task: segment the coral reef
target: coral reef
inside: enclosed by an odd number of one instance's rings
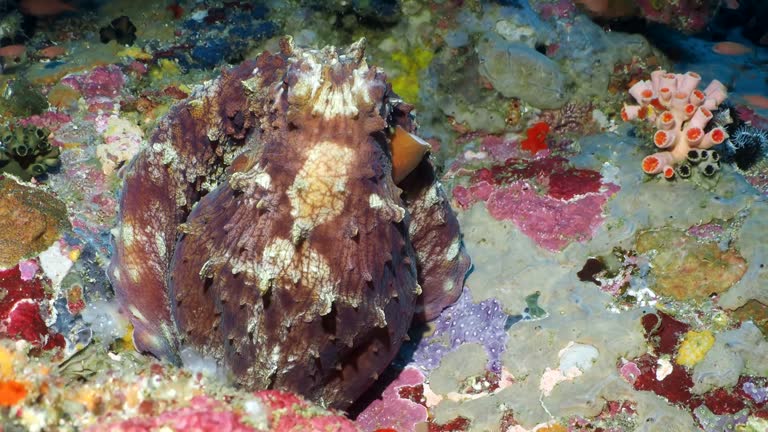
[[[58,168],[60,164],[60,148],[52,146],[49,140],[50,131],[44,128],[17,125],[0,134],[0,172],[11,174],[27,181],[34,177],[41,176],[50,170]]]
[[[359,428],[351,421],[342,415],[327,411],[291,393],[272,390],[262,390],[254,393],[252,397],[237,401],[243,407],[233,410],[231,404],[205,396],[195,396],[187,404],[152,415],[152,407],[144,407],[143,411],[149,411],[150,415],[145,414],[131,419],[114,422],[105,422],[87,429],[90,432],[117,432],[129,430],[194,430],[205,431],[220,430],[236,432],[277,431],[313,431],[358,432]]]
[[[387,127],[414,133],[411,107],[389,92],[383,73],[364,61],[364,40],[341,52],[331,47],[317,51],[299,49],[286,39],[277,54],[266,53],[229,71],[173,108],[154,133],[148,146],[131,162],[125,177],[110,275],[120,301],[130,313],[137,348],[163,358],[177,360],[180,347],[189,347],[222,363],[241,385],[251,388],[275,388],[295,391],[333,407],[347,407],[370,385],[395,356],[415,311],[428,320],[458,297],[469,263],[452,210],[427,157],[397,185],[393,182]],[[421,290],[426,303],[416,304]]]
[[[326,1],[310,0],[305,2],[311,6],[326,9],[334,13],[341,14],[353,13],[362,20],[370,24],[385,25],[393,25],[401,18],[402,14],[400,0],[338,0]]]
[[[32,348],[46,350],[63,347],[65,343],[64,336],[49,329],[46,322],[54,315],[49,286],[51,282],[38,273],[37,268],[30,271],[20,265],[7,270],[0,270],[0,293],[2,297],[0,301],[0,320],[4,324],[0,330],[0,337],[14,339],[28,342]]]
[[[206,371],[191,371],[172,367],[132,352],[114,352],[92,343],[65,359],[60,352],[46,352],[41,356],[32,344],[21,341],[14,342],[2,340],[0,348],[0,423],[5,430],[51,431],[136,431],[165,430],[265,432],[270,431],[319,431],[354,432],[360,429],[340,413],[327,410],[291,393],[269,390],[253,392],[237,391],[227,387]]]
[[[705,332],[692,331],[689,326],[662,312],[642,316],[642,322],[653,354],[647,354],[622,365],[622,369],[631,364],[635,369],[631,383],[635,389],[649,391],[665,398],[670,402],[691,411],[705,430],[712,431],[730,430],[727,423],[745,424],[749,415],[765,418],[767,402],[760,396],[761,387],[765,382],[765,378],[749,376],[756,373],[764,375],[764,371],[757,372],[760,357],[768,349],[768,345],[757,336],[755,327],[747,322],[739,329],[727,331],[716,336],[716,340],[711,340],[712,335]],[[695,360],[696,364],[691,372],[686,365],[666,360],[674,355],[677,348],[679,359],[681,355],[688,360]],[[695,348],[696,353],[686,353],[690,348],[686,342],[703,336],[703,344]],[[725,345],[735,348],[728,357],[719,352]],[[684,341],[678,345],[680,337]]]
[[[333,389],[380,377],[349,409],[359,426],[372,432],[506,431],[764,431],[767,417],[768,282],[768,163],[759,131],[766,128],[766,51],[743,38],[750,24],[758,42],[765,32],[757,0],[722,1],[719,14],[738,7],[738,19],[731,27],[687,35],[636,17],[592,21],[572,0],[499,0],[462,2],[399,0],[182,1],[139,8],[125,2],[69,2],[81,11],[46,17],[22,16],[0,45],[6,68],[0,79],[0,117],[5,126],[47,129],[51,146],[60,149],[61,168],[30,181],[29,195],[65,202],[71,227],[48,233],[0,272],[0,329],[7,340],[0,341],[0,427],[7,431],[193,429],[263,430],[270,428],[313,430],[339,429],[340,413],[326,413],[283,392],[268,397],[283,406],[270,417],[266,399],[251,392],[237,371],[278,369],[293,376],[313,399],[324,404],[321,385]],[[650,122],[622,123],[618,116],[628,87],[656,70],[695,71],[726,84],[732,104],[720,103],[703,132],[723,126],[730,138],[679,163],[690,169],[690,181],[668,182],[637,169],[652,151]],[[296,100],[297,88],[315,76],[309,89],[342,88],[356,54],[280,49],[278,34],[293,34],[299,46],[345,45],[365,33],[369,59],[387,71],[387,80],[360,73],[362,83],[386,88],[342,125],[311,114]],[[323,316],[327,291],[306,292],[327,263],[331,282],[347,283],[338,275],[370,269],[369,302],[352,308],[337,300]],[[26,239],[42,231],[38,214],[10,199],[0,203],[11,253],[14,229]],[[346,197],[342,211],[293,244],[294,221],[308,219],[305,203]],[[422,320],[441,314],[434,322],[412,326],[394,362],[382,373],[366,362],[375,337],[393,337],[378,355],[384,364],[410,314]],[[690,11],[697,0],[640,0],[632,7],[686,10],[668,17],[671,26],[693,24],[705,11]],[[99,42],[99,28],[125,13],[138,29],[133,46]],[[463,208],[457,214],[476,269],[461,289],[467,257],[457,249],[455,219],[445,217],[446,194]],[[132,346],[161,341],[163,328],[170,329],[169,357],[181,359],[182,369],[137,353]],[[124,285],[142,286],[115,301],[106,268],[115,254],[111,234],[124,236],[116,242]],[[394,300],[410,310],[370,317],[392,288],[419,290]],[[318,140],[356,151],[354,164],[325,153]],[[310,159],[330,175],[303,189],[294,179],[311,177]],[[563,91],[557,109],[533,106],[552,97],[552,88]],[[374,185],[381,201],[360,199],[361,184]],[[23,0],[28,5],[63,7],[61,1]],[[262,342],[271,356],[265,361],[251,357]],[[330,99],[359,102],[357,89]],[[408,287],[389,277],[407,267]],[[0,15],[17,7],[20,1],[0,2]],[[264,296],[252,273],[267,275]],[[323,328],[306,337],[313,315]],[[370,135],[359,131],[374,120],[380,124]],[[269,237],[295,249],[269,247]],[[125,204],[116,229],[118,200]],[[395,329],[374,328],[384,320]],[[311,341],[293,349],[298,337]],[[516,98],[499,90],[521,91]]]
[[[682,178],[690,177],[691,169],[686,160],[698,163],[702,156],[697,150],[704,150],[724,142],[728,135],[725,129],[719,126],[707,130],[707,125],[713,117],[713,112],[727,97],[727,89],[719,80],[713,80],[702,93],[697,87],[701,80],[701,76],[694,72],[683,74],[668,73],[663,70],[652,71],[650,80],[637,82],[629,89],[629,93],[639,105],[625,105],[621,112],[622,120],[629,121],[636,119],[647,120],[658,127],[653,139],[655,146],[663,151],[658,152],[643,159],[642,166],[644,172],[653,175],[661,173],[668,179],[674,178],[676,173]],[[698,164],[703,175],[711,176],[719,166],[718,159],[711,159],[711,163]]]

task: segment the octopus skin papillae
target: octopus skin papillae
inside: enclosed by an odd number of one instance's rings
[[[363,39],[343,51],[329,46],[320,50],[301,49],[285,38],[278,53],[265,52],[197,88],[162,119],[145,147],[126,167],[109,273],[117,298],[133,325],[136,349],[178,363],[185,348],[217,361],[242,388],[292,390],[324,405],[344,409],[354,402],[375,380],[395,356],[414,317],[429,321],[459,296],[470,262],[462,243],[459,225],[427,154],[398,185],[393,181],[392,132],[416,133],[411,108],[392,92],[381,69],[366,65]]]

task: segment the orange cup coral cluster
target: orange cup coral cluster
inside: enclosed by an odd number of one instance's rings
[[[625,105],[621,112],[622,119],[627,122],[638,118],[653,123],[658,129],[654,135],[654,144],[660,151],[644,158],[642,162],[642,168],[645,173],[652,175],[662,173],[666,179],[689,176],[691,168],[687,161],[695,162],[704,175],[713,175],[719,166],[717,152],[706,150],[725,141],[728,135],[724,128],[718,126],[705,131],[713,115],[712,111],[717,109],[727,96],[727,89],[720,81],[714,80],[702,91],[697,89],[701,79],[701,75],[690,71],[684,74],[667,73],[663,70],[657,70],[651,73],[651,79],[637,82],[629,89],[629,93],[638,105]]]
[[[178,362],[187,348],[217,361],[245,388],[291,390],[335,408],[345,408],[364,392],[395,357],[413,317],[430,320],[458,298],[470,263],[461,239],[458,223],[428,155],[428,144],[416,137],[412,108],[393,93],[382,70],[366,65],[363,40],[346,49],[302,50],[286,39],[277,54],[265,53],[223,73],[219,78],[200,87],[162,119],[148,146],[127,166],[110,274],[117,296],[132,321],[137,349]]]

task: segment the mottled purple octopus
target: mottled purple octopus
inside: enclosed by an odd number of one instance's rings
[[[395,185],[392,160],[400,141],[425,143],[416,138],[411,107],[394,95],[381,70],[366,65],[363,40],[344,49],[303,50],[284,40],[279,54],[266,53],[222,73],[219,78],[197,88],[189,98],[172,108],[144,148],[126,168],[110,273],[117,297],[133,324],[136,349],[179,363],[181,349],[189,348],[218,361],[239,385],[252,389],[291,390],[333,408],[346,408],[370,386],[396,355],[414,316],[428,321],[459,297],[470,262],[461,239],[458,223],[428,155],[420,153],[412,171]]]

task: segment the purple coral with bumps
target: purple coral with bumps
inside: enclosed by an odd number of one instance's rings
[[[768,387],[764,386],[759,386],[752,382],[745,382],[742,387],[743,391],[752,398],[755,402],[762,403],[768,401]]]
[[[478,303],[473,302],[469,290],[465,287],[458,301],[444,311],[435,322],[435,330],[433,334],[423,339],[417,348],[413,356],[413,364],[426,371],[430,371],[438,366],[445,355],[455,350],[464,343],[477,343],[483,346],[488,356],[488,369],[496,373],[501,372],[501,356],[506,348],[507,333],[505,327],[509,316],[503,310],[498,300],[491,298]]]

